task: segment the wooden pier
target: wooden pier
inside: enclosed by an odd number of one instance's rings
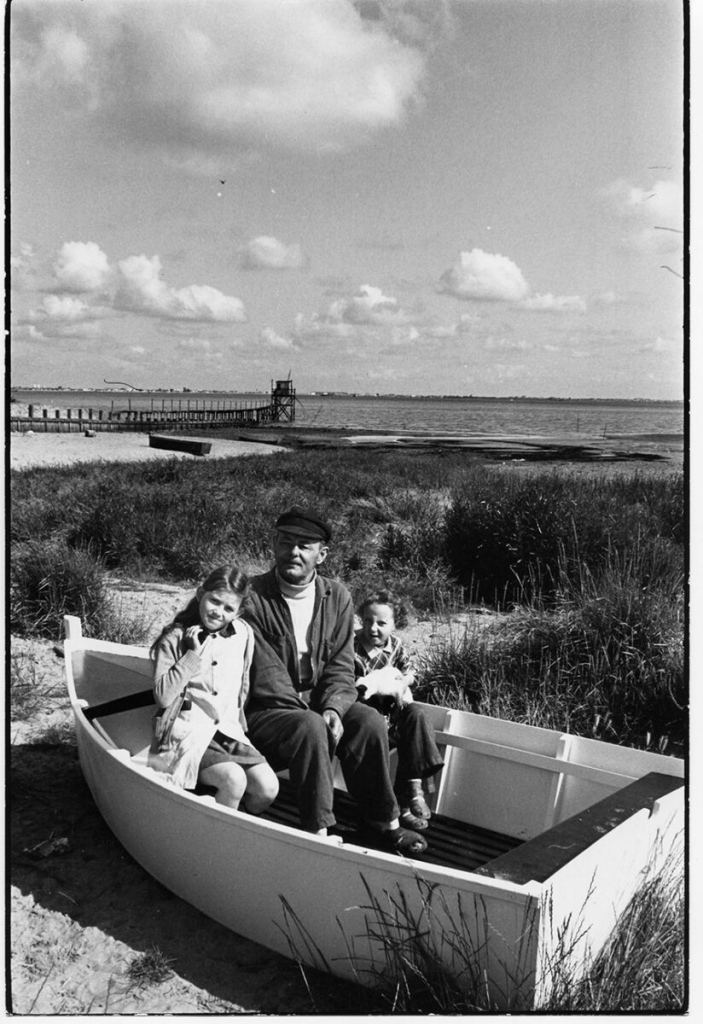
[[[126,397],[127,408],[115,409],[114,399],[111,409],[82,408],[59,410],[28,404],[28,415],[14,416],[10,407],[9,430],[15,432],[31,430],[38,432],[79,432],[83,431],[148,432],[180,431],[220,429],[230,427],[259,427],[278,422],[295,422],[296,393],[291,380],[279,380],[272,383],[270,400],[262,404],[225,400],[207,403],[196,398],[161,399],[160,408],[157,400],[151,400],[150,408],[133,408],[131,395]]]

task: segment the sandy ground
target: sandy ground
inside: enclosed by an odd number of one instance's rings
[[[94,437],[86,437],[83,432],[66,433],[10,432],[9,436],[10,446],[10,468],[15,469],[24,469],[36,466],[67,465],[96,461],[103,462],[115,461],[130,462],[167,459],[172,458],[191,460],[205,458],[209,460],[249,454],[268,454],[282,451],[277,447],[263,443],[202,437],[188,434],[188,439],[204,439],[213,445],[209,455],[200,456],[149,447],[148,435],[139,433],[96,432]]]

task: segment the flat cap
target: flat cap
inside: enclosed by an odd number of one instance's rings
[[[276,529],[288,530],[301,536],[328,543],[331,539],[331,530],[328,524],[316,513],[310,510],[294,506],[279,517],[275,524]]]

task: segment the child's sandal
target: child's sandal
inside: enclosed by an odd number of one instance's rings
[[[429,820],[431,817],[431,811],[422,794],[413,794],[408,801],[408,808],[411,813],[418,818]]]
[[[402,808],[399,817],[400,824],[405,828],[412,830],[419,831],[427,829],[428,823],[427,819],[416,815],[408,808]]]

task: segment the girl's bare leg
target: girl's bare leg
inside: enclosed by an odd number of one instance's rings
[[[234,762],[222,762],[201,770],[199,774],[199,781],[207,785],[215,787],[217,791],[215,797],[216,802],[227,806],[233,809],[237,809],[247,787],[247,777],[243,768]]]
[[[279,782],[277,777],[270,765],[266,763],[261,763],[246,769],[246,795],[245,800],[247,810],[253,814],[259,814],[266,810],[276,798],[279,788]]]

